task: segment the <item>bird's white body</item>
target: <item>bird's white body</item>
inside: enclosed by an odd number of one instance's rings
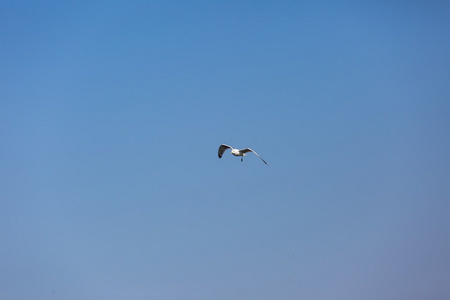
[[[243,157],[247,155],[244,153],[250,152],[254,153],[257,156],[267,165],[267,162],[254,151],[253,150],[249,148],[241,149],[235,149],[230,146],[226,145],[227,144],[222,144],[219,148],[218,153],[218,157],[221,158],[224,152],[228,149],[230,149],[232,154],[235,156],[239,156],[241,157],[241,161],[243,161]]]
[[[231,154],[233,154],[235,156],[245,156],[245,153],[240,152],[238,149],[233,149],[231,150]]]

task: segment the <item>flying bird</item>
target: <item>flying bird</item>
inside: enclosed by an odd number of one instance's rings
[[[223,154],[227,149],[231,149],[231,154],[233,154],[235,156],[239,156],[241,157],[241,161],[243,161],[243,157],[247,155],[246,154],[247,152],[251,152],[255,154],[257,156],[267,165],[267,162],[254,151],[253,150],[249,148],[241,149],[235,149],[232,147],[228,145],[224,144],[221,144],[218,150],[218,157],[221,158],[222,158]]]

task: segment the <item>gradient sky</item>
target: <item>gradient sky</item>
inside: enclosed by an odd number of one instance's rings
[[[161,299],[166,300],[193,299],[304,299],[389,300],[450,299],[450,2],[437,1],[114,1],[0,1],[0,299]],[[219,161],[216,150],[222,142],[237,148],[252,147],[269,163],[268,167],[251,154],[242,163],[228,152]]]

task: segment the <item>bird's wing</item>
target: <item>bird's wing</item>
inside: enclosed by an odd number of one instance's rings
[[[232,147],[225,144],[224,144],[220,145],[220,146],[218,150],[218,157],[221,158],[224,152],[228,149],[233,149]]]
[[[244,148],[246,149],[238,150],[243,153],[251,152],[255,154],[257,156],[267,165],[267,162],[254,151],[253,150],[249,148]]]

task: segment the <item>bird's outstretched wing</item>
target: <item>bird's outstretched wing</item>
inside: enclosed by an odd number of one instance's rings
[[[218,150],[218,157],[221,158],[224,152],[228,149],[233,149],[232,147],[225,144],[224,144],[220,145],[220,146]]]
[[[246,149],[238,150],[243,153],[251,152],[255,154],[257,156],[267,165],[268,165],[266,161],[256,153],[256,152],[249,148],[244,148]]]

